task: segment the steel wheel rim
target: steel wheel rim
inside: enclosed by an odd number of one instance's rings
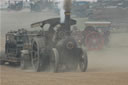
[[[85,69],[85,61],[82,55],[82,59],[80,63],[80,69],[83,70]]]
[[[33,47],[32,58],[32,64],[35,69],[38,70],[39,64],[39,51],[37,47],[37,45],[34,41]]]
[[[85,54],[84,52],[82,56],[79,64],[80,68],[81,71],[84,72],[87,70],[88,64],[88,58],[86,52]]]

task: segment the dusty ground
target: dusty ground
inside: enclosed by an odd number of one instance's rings
[[[72,73],[56,73],[58,74],[50,73],[45,73],[41,72],[39,73],[24,71],[16,67],[6,66],[0,66],[0,72],[1,70],[0,79],[1,80],[0,83],[2,85],[127,85],[128,83],[128,37],[128,33],[112,33],[110,42],[109,46],[104,48],[103,50],[97,51],[89,51],[88,54],[88,58],[89,62],[88,69],[87,73],[78,73],[80,72]],[[34,22],[43,20],[49,18],[57,16],[56,14],[46,13],[48,12],[36,13],[31,13],[27,11],[22,11],[24,12],[2,12],[1,15],[1,26],[0,28],[2,33],[0,38],[1,40],[0,47],[3,48],[4,46],[4,36],[9,30],[13,30],[21,28],[21,27],[30,30],[30,24]],[[80,20],[78,21],[84,21],[82,20],[84,19]]]
[[[4,85],[127,85],[128,83],[128,73],[102,73],[104,72],[100,73],[92,72],[91,74],[90,72],[84,73],[55,73],[57,74],[51,73],[32,73],[34,72],[29,73],[22,71],[21,70],[8,67],[1,67],[2,71],[1,74],[2,72],[1,79],[2,79],[1,84]]]

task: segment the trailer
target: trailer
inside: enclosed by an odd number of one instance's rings
[[[21,56],[22,52],[20,51],[22,51],[24,47],[28,48],[30,47],[26,46],[26,43],[30,44],[30,42],[29,42],[32,37],[37,36],[37,31],[28,31],[24,29],[20,29],[17,31],[11,31],[6,34],[5,47],[5,55],[4,56],[0,56],[0,63],[3,64],[6,62],[9,62],[11,64],[20,64],[21,62]]]

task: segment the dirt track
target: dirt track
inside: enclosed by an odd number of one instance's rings
[[[3,71],[2,69],[2,74],[1,79],[2,77],[2,83],[0,84],[5,85],[127,85],[128,83],[128,73],[87,73],[89,72],[85,73],[56,73],[58,74],[50,73],[32,73],[34,72],[29,73],[22,71],[21,70],[8,67],[2,67]]]
[[[109,46],[100,51],[89,51],[88,54],[88,58],[89,62],[88,69],[87,73],[78,73],[80,72],[72,73],[56,73],[58,74],[50,73],[45,73],[41,72],[39,73],[24,71],[19,69],[19,68],[7,66],[0,66],[1,75],[0,76],[0,83],[3,85],[128,85],[128,37],[128,33],[113,33],[111,36],[111,38]],[[2,26],[0,27],[2,31],[2,34],[0,38],[2,39],[2,43],[0,44],[3,49],[4,45],[4,37],[5,33],[11,30],[19,29],[19,27],[30,29],[30,24],[36,21],[40,21],[47,18],[47,16],[51,17],[55,17],[57,15],[53,15],[45,13],[38,13],[20,12],[16,12],[18,13],[12,12],[3,12],[2,15],[2,20],[1,22]]]

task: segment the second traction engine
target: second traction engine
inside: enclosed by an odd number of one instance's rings
[[[84,47],[82,48],[79,46],[77,44],[75,40],[71,35],[71,25],[75,25],[76,23],[76,21],[72,19],[70,19],[70,12],[71,0],[65,0],[64,9],[65,7],[65,19],[64,23],[59,22],[61,21],[60,18],[56,18],[50,19],[43,21],[35,23],[31,25],[33,28],[39,26],[42,28],[42,29],[39,35],[33,38],[31,42],[32,44],[32,50],[33,51],[29,52],[31,56],[31,60],[32,66],[33,67],[35,71],[39,71],[43,70],[44,71],[46,70],[55,72],[66,71],[72,71],[77,70],[78,66],[79,66],[81,71],[83,72],[86,71],[87,67],[88,60],[87,59],[87,55],[86,51]],[[46,31],[45,29],[46,27],[44,26],[48,24],[49,26],[49,27]],[[23,59],[21,59],[24,61],[27,61]],[[21,64],[24,65],[24,63]],[[24,53],[23,54],[24,56]]]

